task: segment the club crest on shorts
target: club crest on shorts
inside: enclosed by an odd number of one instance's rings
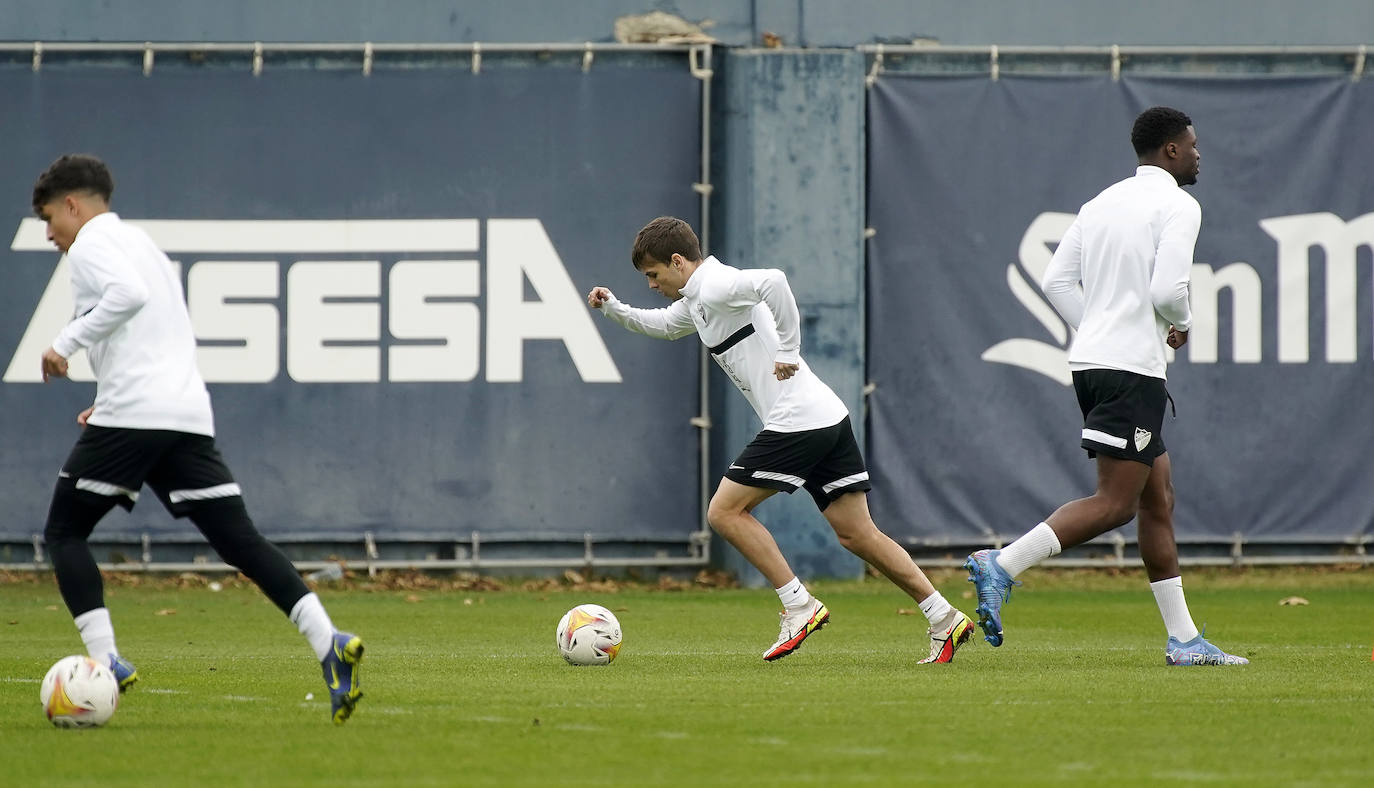
[[[1136,428],[1134,434],[1134,442],[1137,452],[1143,452],[1150,442],[1152,437],[1152,432],[1140,428]]]

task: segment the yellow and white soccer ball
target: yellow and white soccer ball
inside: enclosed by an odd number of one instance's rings
[[[117,709],[119,698],[118,682],[111,669],[84,655],[73,655],[61,659],[50,668],[41,683],[40,698],[46,716],[56,727],[71,728],[98,727],[107,723]]]
[[[615,615],[605,607],[594,604],[582,604],[571,609],[561,618],[556,631],[556,644],[563,658],[570,664],[584,666],[609,664],[618,654],[622,641],[621,625]]]

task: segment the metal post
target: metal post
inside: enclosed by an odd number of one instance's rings
[[[710,198],[712,192],[710,148],[711,144],[711,87],[714,74],[712,66],[713,50],[711,44],[693,45],[689,51],[689,66],[691,74],[701,82],[701,148],[700,181],[692,186],[699,196],[700,212],[699,240],[704,254],[709,254],[711,241]],[[706,514],[711,492],[710,461],[711,441],[710,398],[709,393],[710,363],[707,351],[703,345],[699,350],[699,413],[691,422],[698,430],[700,512],[698,536],[702,546],[700,551],[702,563],[709,561],[709,548],[711,533]]]

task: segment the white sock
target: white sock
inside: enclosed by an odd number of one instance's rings
[[[108,667],[112,656],[118,656],[113,628],[108,608],[100,607],[77,616],[74,620],[89,656],[102,665]]]
[[[995,560],[1010,577],[1014,578],[1032,565],[1061,552],[1061,545],[1052,528],[1046,522],[1042,522],[1033,529],[1001,550]]]
[[[953,611],[952,607],[937,589],[929,597],[917,603],[932,626],[942,621]]]
[[[309,643],[319,660],[323,661],[332,648],[332,641],[335,630],[329,617],[317,595],[311,592],[301,598],[292,608],[289,617]]]
[[[803,609],[811,603],[811,595],[798,578],[794,577],[792,580],[775,590],[779,597],[785,609],[789,611],[795,611]]]
[[[1181,577],[1174,577],[1150,583],[1150,587],[1154,595],[1169,636],[1175,638],[1181,643],[1190,641],[1199,634],[1188,609],[1182,586]]]

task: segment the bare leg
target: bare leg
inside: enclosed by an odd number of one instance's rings
[[[709,504],[707,518],[711,527],[732,545],[776,588],[780,588],[795,577],[772,536],[750,512],[761,502],[777,492],[771,489],[751,487],[723,478]]]
[[[919,603],[935,592],[932,584],[906,551],[877,527],[871,517],[865,492],[848,492],[832,502],[823,512],[844,547],[871,565]]]
[[[1064,549],[1079,544],[1127,523],[1136,515],[1152,467],[1142,463],[1099,454],[1096,461],[1098,470],[1098,489],[1093,495],[1066,503],[1046,519]]]
[[[1167,452],[1155,460],[1144,490],[1138,515],[1138,539],[1141,556],[1151,582],[1179,576],[1180,571],[1172,518],[1174,503],[1174,493],[1171,477],[1171,463]]]

